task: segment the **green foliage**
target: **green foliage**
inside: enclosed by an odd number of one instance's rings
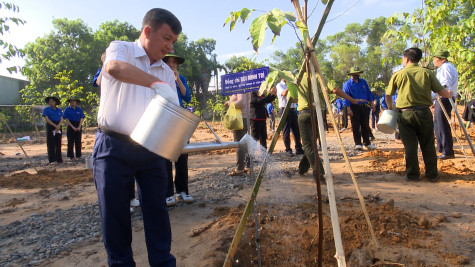
[[[236,57],[238,56],[233,56],[225,62],[224,66],[228,73],[234,73],[263,67],[265,66],[264,62],[258,62],[256,58],[249,58],[244,56]]]
[[[192,107],[193,109],[193,113],[196,115],[201,117],[202,113],[202,112],[199,101],[197,99],[195,95],[192,95],[191,101],[190,102],[185,104],[184,106],[187,107]]]
[[[225,98],[224,98],[218,94],[215,94],[214,99],[213,98],[209,98],[207,101],[207,108],[212,111],[213,116],[212,117],[212,121],[214,124],[216,115],[221,118],[222,118],[222,114],[225,109],[225,104],[224,106],[225,100]]]
[[[415,10],[412,14],[404,13],[400,14],[396,13],[386,21],[391,26],[384,36],[395,38],[409,43],[413,46],[418,46],[423,49],[425,58],[422,64],[430,67],[432,59],[431,54],[439,49],[447,49],[450,53],[449,60],[453,62],[456,67],[459,74],[459,84],[472,93],[475,93],[475,52],[474,48],[475,32],[475,25],[474,0],[425,0],[423,8]]]
[[[0,53],[0,64],[5,60],[9,60],[14,57],[24,57],[24,52],[2,38],[0,41],[1,52]],[[0,17],[0,35],[3,36],[5,32],[9,32],[12,23],[16,25],[23,25],[27,22],[17,17],[9,16],[11,17]],[[21,12],[18,6],[12,3],[6,2],[0,2],[0,10],[4,9],[4,10],[15,13]],[[16,66],[6,68],[10,73],[17,72],[21,68]]]
[[[264,41],[265,33],[266,29],[270,28],[274,35],[271,43],[275,40],[276,36],[280,35],[281,30],[284,25],[288,24],[294,28],[299,28],[303,35],[305,31],[302,26],[303,25],[297,26],[293,23],[297,20],[295,16],[292,12],[286,12],[276,9],[271,10],[271,11],[261,15],[254,19],[249,28],[251,36],[251,42],[255,51],[258,52],[258,50],[262,45]],[[230,22],[230,32],[234,29],[235,23],[241,21],[244,23],[250,16],[254,9],[250,10],[246,8],[244,8],[240,11],[231,12],[229,17],[226,20],[223,26]]]

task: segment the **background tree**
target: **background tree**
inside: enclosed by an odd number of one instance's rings
[[[424,66],[432,66],[432,53],[439,49],[447,49],[451,55],[448,59],[453,62],[456,67],[459,74],[459,84],[466,89],[466,93],[475,93],[475,52],[474,47],[475,27],[474,0],[424,0],[423,5],[420,9],[416,9],[412,14],[406,13],[397,13],[387,19],[387,21],[390,27],[384,36],[395,38],[407,42],[411,46],[417,46],[424,50]],[[406,26],[403,26],[397,21],[403,21]]]
[[[0,47],[2,47],[0,58],[0,64],[5,60],[9,60],[14,57],[23,57],[24,53],[14,45],[2,39],[1,37],[0,42]],[[16,25],[22,25],[26,23],[25,21],[19,18],[12,16],[8,17],[0,17],[0,35],[3,36],[5,32],[9,32],[12,23]],[[18,6],[14,4],[7,2],[0,2],[0,10],[6,10],[17,14],[20,10]],[[14,66],[6,68],[10,73],[18,71],[19,67]]]

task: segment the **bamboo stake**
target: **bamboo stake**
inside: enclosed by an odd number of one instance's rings
[[[1,119],[4,124],[9,131],[12,137],[12,139],[13,137],[25,155],[35,171],[38,173],[38,171],[34,165],[30,158],[27,154],[25,150],[23,148],[20,142],[17,140],[9,126],[3,117],[4,116],[0,116]]]
[[[372,239],[376,247],[379,247],[369,216],[365,206],[364,199],[361,193],[360,189],[353,171],[347,154],[342,141],[341,136],[338,130],[336,130],[337,139],[340,145],[341,150],[343,155],[349,172],[356,190],[363,212],[365,216]],[[311,52],[311,61],[315,69],[321,88],[326,105],[329,107],[331,106],[328,95],[327,91],[326,86],[323,80],[323,76],[321,72],[315,52],[313,50],[313,46],[309,38],[306,39],[308,49],[314,52]],[[334,129],[338,129],[334,116],[331,113],[330,118]],[[297,13],[299,14],[300,7],[298,1],[293,0],[294,6],[296,6]]]
[[[438,94],[436,94],[436,98],[445,116],[453,134],[454,136],[455,134],[456,139],[460,146],[466,160],[469,166],[471,165],[470,161],[469,161],[464,149],[453,126],[449,116],[443,104],[442,103]],[[437,140],[438,142],[440,141],[438,140]]]
[[[314,156],[314,180],[316,184],[317,189],[318,205],[318,238],[318,250],[317,259],[318,267],[322,267],[323,257],[323,215],[322,206],[323,206],[321,190],[320,174],[322,170],[320,170],[320,155],[319,157],[316,141],[318,139],[317,132],[317,125],[316,120],[318,120],[318,125],[322,125],[322,121],[323,121],[321,112],[319,112],[320,117],[312,110],[316,109],[313,104],[315,102],[311,87],[316,85],[316,83],[311,81],[311,75],[307,75],[307,95],[308,105],[311,112],[311,116],[312,136],[312,148]],[[307,73],[311,73],[310,68],[309,54],[310,53],[306,52],[306,59]],[[322,132],[320,128],[320,137]],[[320,103],[318,103],[319,108],[320,107]]]
[[[475,157],[475,149],[472,143],[469,135],[463,124],[462,119],[459,113],[455,104],[450,97],[449,100],[458,119],[459,120],[460,128],[462,128],[464,133],[466,137],[473,154],[474,154]]]

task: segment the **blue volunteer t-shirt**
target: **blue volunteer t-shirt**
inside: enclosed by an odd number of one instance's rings
[[[76,107],[74,110],[71,106],[70,106],[66,108],[64,112],[64,118],[69,120],[70,121],[78,122],[83,118],[85,118],[85,116],[81,108],[77,106]]]
[[[63,113],[61,109],[57,107],[55,108],[57,109],[52,109],[52,108],[48,106],[43,111],[42,115],[43,117],[47,116],[51,121],[55,122],[59,122],[63,116]]]
[[[272,103],[268,103],[266,107],[268,114],[272,114],[272,113],[274,110],[273,104]]]
[[[362,99],[368,101],[366,102],[371,102],[374,100],[374,96],[369,87],[366,81],[366,80],[360,78],[357,83],[352,80],[352,78],[351,78],[344,84],[343,89],[343,91],[350,96],[355,99]],[[345,99],[344,102],[344,106],[348,107],[352,104],[350,101]],[[360,104],[366,104],[364,103],[357,103]]]

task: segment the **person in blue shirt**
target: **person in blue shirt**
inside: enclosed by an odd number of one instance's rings
[[[375,140],[375,138],[372,132],[372,129],[377,129],[376,125],[379,119],[379,115],[381,110],[380,105],[380,101],[378,93],[376,89],[373,89],[372,91],[374,98],[373,102],[374,104],[375,109],[371,111],[371,120],[370,139],[371,141]]]
[[[347,108],[348,114],[351,118],[353,136],[356,150],[363,150],[361,138],[363,139],[364,147],[368,150],[372,150],[376,148],[375,146],[371,144],[370,137],[369,117],[370,109],[374,110],[374,104],[373,102],[374,98],[365,79],[360,78],[360,74],[364,72],[357,67],[353,67],[348,74],[352,77],[343,85],[343,91],[351,97],[355,99],[364,100],[357,103],[359,104],[353,104],[348,100],[344,99],[344,106]]]
[[[267,103],[266,108],[267,114],[269,118],[269,131],[271,135],[273,135],[275,131],[275,120],[276,114],[274,108],[273,103]]]
[[[75,153],[76,159],[80,159],[81,155],[82,155],[81,150],[82,126],[83,121],[85,117],[83,110],[78,106],[81,100],[76,97],[72,97],[66,101],[71,105],[65,109],[64,114],[64,119],[67,125],[67,142],[68,140],[67,149],[67,157],[69,157],[71,161],[75,159],[73,149],[75,149]]]
[[[174,206],[178,202],[190,203],[195,201],[189,194],[188,185],[188,154],[181,154],[175,164],[175,179],[173,182],[173,170],[171,161],[167,160],[168,180],[168,187],[166,197],[167,206]],[[191,102],[191,92],[187,84],[185,77],[178,72],[178,66],[184,63],[185,59],[174,54],[168,54],[162,59],[173,71],[175,75],[176,88],[179,102],[181,107],[184,108],[183,101],[187,103]],[[174,190],[174,184],[177,193],[175,197]]]
[[[61,144],[62,132],[61,125],[63,121],[63,113],[61,109],[57,107],[61,103],[59,99],[53,96],[45,97],[45,101],[49,106],[44,109],[42,115],[45,119],[46,123],[47,149],[48,153],[48,159],[50,164],[55,162],[60,163],[62,162],[61,148]]]

